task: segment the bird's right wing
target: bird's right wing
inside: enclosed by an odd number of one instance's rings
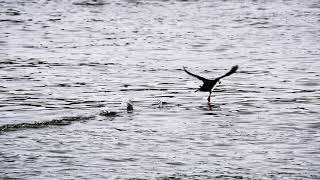
[[[237,69],[238,69],[238,65],[236,65],[232,67],[229,71],[229,73],[228,71],[225,75],[221,76],[218,78],[216,79],[221,79],[225,77],[229,76],[234,73],[236,73]]]
[[[184,71],[188,74],[197,78],[200,80],[204,81],[209,80],[205,78],[198,75],[196,75],[186,70],[186,67],[183,67]]]

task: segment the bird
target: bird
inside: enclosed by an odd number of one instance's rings
[[[128,112],[132,112],[133,110],[133,102],[129,99],[126,104],[127,104],[127,110]]]
[[[208,101],[208,103],[210,103],[210,99],[212,91],[217,85],[221,83],[221,81],[220,80],[225,77],[229,76],[235,73],[239,67],[238,65],[234,65],[236,66],[232,66],[232,68],[225,74],[217,78],[213,79],[208,79],[192,73],[187,70],[186,67],[183,67],[184,71],[188,74],[195,77],[200,80],[203,81],[203,85],[198,89],[195,91],[209,92],[209,95],[207,99]]]

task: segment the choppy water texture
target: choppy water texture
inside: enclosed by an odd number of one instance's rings
[[[31,179],[129,179],[137,178],[158,179],[320,179],[320,122],[319,117],[320,93],[320,4],[318,0],[304,1],[295,0],[251,1],[204,1],[173,1],[139,0],[83,1],[55,0],[51,1],[11,0],[0,0],[0,179],[12,178]],[[226,72],[231,66],[236,64],[240,66],[239,72],[223,80],[213,94],[213,102],[209,107],[206,101],[207,93],[194,92],[201,82],[182,71],[182,66],[187,66],[191,72],[214,78]],[[129,98],[135,103],[133,112],[127,113],[125,103]]]

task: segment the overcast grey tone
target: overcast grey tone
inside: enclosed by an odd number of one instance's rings
[[[0,180],[9,178],[40,180],[57,179],[252,179],[320,179],[320,16],[320,0],[282,0],[183,0],[107,0],[103,1],[49,0],[0,0]],[[207,78],[214,78],[224,74],[234,65],[240,65],[237,73],[223,79],[212,94],[211,104],[207,104],[208,93],[195,91],[202,82],[184,72],[183,65],[192,72]],[[126,104],[130,99],[133,103],[133,111],[127,112]]]

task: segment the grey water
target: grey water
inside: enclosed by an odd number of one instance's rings
[[[234,0],[91,0],[0,0],[0,179],[320,179],[320,2],[316,0],[305,1],[293,0],[250,0],[246,1]],[[227,72],[234,65],[239,65],[238,72],[222,80],[221,84],[214,90],[211,104],[207,104],[208,93],[195,92],[201,82],[185,73],[181,67],[186,66],[190,71],[208,78],[215,78]],[[133,112],[127,112],[126,104],[130,99],[133,103]],[[104,114],[100,112],[113,112]]]

